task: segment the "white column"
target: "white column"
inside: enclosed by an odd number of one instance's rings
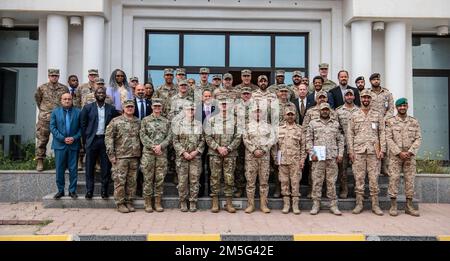
[[[68,22],[66,16],[52,14],[47,16],[47,34],[46,38],[47,42],[47,68],[55,68],[60,70],[60,83],[67,83],[67,72],[68,50]]]
[[[385,33],[385,82],[384,86],[389,89],[392,93],[395,100],[406,95],[406,22],[390,22],[386,24]]]
[[[355,78],[359,76],[363,76],[367,79],[371,75],[372,71],[372,21],[354,21],[351,25],[352,56],[351,79],[349,79],[349,84],[353,83]],[[366,86],[368,83],[366,79]]]
[[[104,34],[104,18],[100,16],[84,16],[83,39],[83,82],[88,82],[88,69],[98,69],[101,78],[108,78],[103,73]]]

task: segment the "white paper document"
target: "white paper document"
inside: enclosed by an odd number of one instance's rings
[[[323,161],[326,160],[326,146],[313,146],[313,151],[311,155],[310,156],[310,160],[312,160],[312,156],[315,155],[317,156],[319,161]]]

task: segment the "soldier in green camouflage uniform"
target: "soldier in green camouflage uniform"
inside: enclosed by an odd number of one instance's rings
[[[122,105],[124,112],[121,116],[114,118],[107,127],[105,133],[105,141],[106,151],[109,159],[112,164],[112,175],[114,183],[114,198],[119,212],[123,213],[134,212],[133,200],[136,190],[136,186],[137,170],[141,153],[141,146],[139,134],[140,128],[140,123],[138,118],[134,117],[134,100],[129,99],[124,101]]]
[[[43,165],[43,161],[46,156],[46,147],[49,140],[50,130],[50,119],[52,110],[58,106],[60,106],[61,97],[63,93],[68,93],[69,91],[68,87],[58,82],[59,78],[59,69],[48,69],[48,76],[49,82],[39,86],[36,91],[35,96],[36,104],[39,110],[38,119],[36,126],[36,152],[37,166],[35,170],[42,171],[44,167]]]
[[[181,80],[186,80],[186,72],[185,68],[177,68],[176,71],[176,80],[178,85]]]
[[[76,93],[77,96],[80,97],[81,103],[81,107],[82,107],[86,104],[84,101],[86,95],[95,92],[96,79],[98,78],[98,70],[96,69],[89,69],[88,72],[88,82],[82,84],[77,88]],[[94,102],[96,97],[92,96],[94,98],[93,100]]]
[[[275,94],[279,99],[279,92],[278,92],[281,87],[287,87],[288,89],[288,100],[292,100],[290,99],[295,96],[295,95],[291,88],[286,86],[284,83],[285,79],[285,71],[283,70],[276,70],[276,83],[271,85],[268,87],[268,91]]]
[[[259,89],[259,87],[251,82],[252,76],[252,71],[248,69],[245,69],[241,70],[241,77],[242,83],[235,86],[235,88],[237,91],[241,91],[243,87],[250,87],[252,91],[255,91]]]
[[[239,90],[237,90],[235,86],[233,89],[233,78],[231,74],[229,73],[225,73],[227,74],[224,74],[223,82],[223,86],[220,88],[216,88],[213,92],[213,97],[216,98],[220,95],[220,96],[224,96],[231,100],[236,101],[240,98],[240,94]]]
[[[232,102],[225,99],[225,97],[220,97],[219,100],[220,108],[220,112],[207,120],[205,128],[205,139],[208,146],[208,154],[210,158],[211,177],[210,178],[212,203],[211,211],[215,213],[219,212],[219,202],[220,184],[222,173],[224,178],[225,187],[224,188],[224,192],[227,201],[226,208],[228,212],[235,213],[236,211],[232,205],[232,201],[234,181],[234,172],[236,164],[236,158],[238,154],[237,149],[241,141],[241,136],[237,129],[237,118],[233,111],[234,108]]]
[[[194,213],[197,209],[197,202],[199,190],[199,180],[201,172],[202,163],[201,158],[205,144],[203,135],[201,122],[194,119],[195,113],[195,107],[193,103],[190,103],[185,106],[184,116],[180,120],[172,123],[173,143],[176,153],[176,165],[179,183],[177,187],[178,189],[180,204],[180,208],[182,212],[188,211],[186,199],[189,197],[189,210]]]
[[[209,74],[210,72],[209,68],[203,67],[199,69],[200,79],[200,81],[196,84],[194,89],[191,89],[191,95],[193,95],[195,103],[199,103],[201,100],[203,93],[203,91],[208,90],[212,93],[214,89],[213,85],[208,81]]]
[[[178,92],[177,86],[173,83],[173,79],[174,77],[172,68],[166,68],[165,70],[164,68],[164,73],[165,83],[162,85],[160,85],[155,93],[154,98],[158,98],[162,99],[163,105],[163,110],[162,115],[163,117],[167,117],[170,111],[171,107],[171,98],[177,94]]]
[[[185,80],[180,80],[178,84],[178,88],[179,92],[174,96],[171,99],[171,108],[167,118],[168,118],[169,121],[173,122],[177,117],[186,105],[192,103],[193,101],[193,97],[189,94],[187,81]]]
[[[102,78],[96,78],[95,80],[95,84],[92,92],[90,93],[84,93],[82,97],[82,107],[83,107],[88,104],[92,103],[96,101],[95,96],[95,90],[96,90],[100,87],[102,87],[106,89],[106,87],[104,87],[104,79]],[[105,102],[106,103],[113,105],[113,101],[110,95],[106,95]]]
[[[162,100],[158,98],[152,98],[152,114],[144,118],[141,123],[140,137],[143,145],[143,154],[141,160],[141,170],[144,177],[143,188],[144,206],[146,212],[153,212],[151,198],[154,192],[155,202],[155,210],[161,212],[164,210],[161,204],[161,198],[163,194],[163,184],[167,171],[168,166],[167,157],[167,150],[172,138],[172,133],[170,130],[170,122],[166,118],[162,116]]]
[[[331,80],[329,78],[328,80],[329,64],[327,63],[322,63],[320,64],[319,65],[319,73],[321,77],[322,77],[324,81],[322,86],[322,90],[329,92],[331,89],[337,86],[337,84]],[[309,91],[310,93],[314,91],[314,86],[312,83],[309,87]]]

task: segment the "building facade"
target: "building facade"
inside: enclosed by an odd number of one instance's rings
[[[275,69],[286,69],[286,83],[290,81],[292,71],[299,69],[311,78],[318,75],[318,63],[330,63],[329,78],[337,83],[337,72],[342,69],[350,71],[350,85],[360,74],[366,78],[366,87],[370,85],[368,78],[371,73],[378,72],[382,74],[382,84],[392,92],[395,98],[406,97],[410,100],[410,110],[422,123],[424,140],[421,152],[442,152],[444,160],[449,160],[449,113],[450,39],[446,35],[450,21],[450,2],[445,0],[380,0],[376,1],[362,0],[274,0],[270,1],[248,0],[77,0],[26,0],[16,1],[0,0],[0,15],[2,22],[0,33],[0,133],[3,150],[8,152],[18,136],[22,142],[34,138],[35,107],[33,96],[36,86],[47,81],[47,68],[59,68],[61,72],[60,82],[66,83],[68,74],[77,74],[82,82],[87,81],[87,69],[98,68],[102,78],[108,81],[112,70],[120,67],[130,76],[137,76],[141,82],[151,80],[157,85],[162,81],[162,69],[166,67],[185,67],[189,77],[198,77],[198,68],[205,66],[211,68],[211,74],[230,72],[238,77],[240,69],[250,68],[257,74],[268,74],[273,82]]]

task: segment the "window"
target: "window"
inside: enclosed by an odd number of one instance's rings
[[[178,66],[179,62],[179,35],[175,34],[149,34],[148,39],[149,56],[148,57],[148,65],[157,65]]]
[[[17,71],[5,68],[0,68],[0,123],[15,123],[16,107],[16,102],[17,80]]]
[[[289,36],[275,36],[275,45],[276,47],[275,51],[275,55],[276,59],[275,64],[276,67],[297,68],[301,68],[305,67],[305,37]]]
[[[270,36],[230,36],[230,67],[270,67],[271,63],[271,42]]]
[[[225,66],[225,35],[184,35],[184,66],[200,66],[217,67],[221,67]]]

